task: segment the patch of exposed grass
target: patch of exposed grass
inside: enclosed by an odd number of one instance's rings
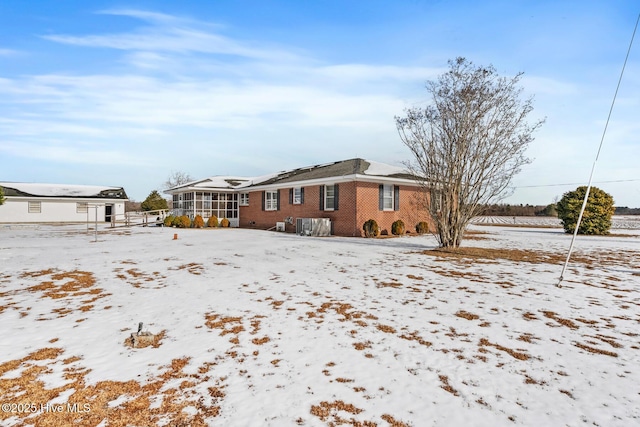
[[[75,356],[60,360],[64,352],[61,348],[44,348],[33,352],[24,358],[0,363],[0,388],[3,392],[3,403],[25,404],[24,399],[27,395],[30,402],[64,407],[64,411],[0,412],[0,424],[11,417],[18,417],[20,425],[50,426],[55,427],[78,425],[95,426],[105,424],[115,427],[122,427],[134,425],[163,425],[204,427],[211,424],[214,418],[220,415],[220,402],[225,396],[222,378],[216,381],[216,385],[208,387],[209,395],[196,400],[192,397],[202,395],[195,392],[202,382],[211,380],[207,375],[209,367],[196,374],[187,374],[182,370],[189,362],[188,358],[174,359],[169,366],[163,368],[164,372],[144,384],[133,381],[102,381],[89,385],[85,375],[90,371],[80,365],[81,359]],[[48,386],[40,377],[54,374],[53,365],[63,365],[64,385],[57,387]],[[19,370],[19,374],[3,378],[2,373]],[[189,407],[195,407],[197,412],[184,411]],[[79,411],[68,410],[75,405]],[[66,395],[64,402],[59,399],[61,395]],[[111,404],[120,399],[119,405]],[[49,403],[55,399],[56,405]]]
[[[474,320],[479,319],[479,316],[475,314],[470,313],[464,310],[459,310],[459,311],[455,313],[455,316],[469,320]]]
[[[577,342],[573,344],[577,347],[587,351],[587,352],[595,354],[599,354],[606,355],[612,357],[618,357],[617,353],[600,349],[583,344]]]
[[[491,346],[510,355],[516,359],[523,361],[527,360],[531,357],[527,354],[505,347],[501,345],[489,342],[486,338],[482,338],[479,343],[479,346]]]
[[[448,376],[444,375],[439,375],[439,378],[441,382],[442,383],[440,387],[446,391],[454,395],[455,396],[459,396],[459,392],[449,384],[449,380]]]

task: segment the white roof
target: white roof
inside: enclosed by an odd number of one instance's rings
[[[0,187],[12,188],[21,192],[35,196],[50,197],[91,197],[96,196],[101,192],[107,190],[121,190],[121,187],[110,187],[104,186],[82,185],[55,184],[41,183],[28,183],[6,182],[0,182]]]
[[[213,189],[211,188],[220,189],[232,189],[248,185],[250,185],[252,178],[235,176],[213,176],[207,178],[189,182],[171,188],[166,190],[165,193],[177,190],[192,189]]]
[[[386,176],[397,174],[404,174],[411,173],[405,168],[391,165],[383,163],[370,160],[366,160],[367,163],[369,163],[369,166],[364,172],[365,175]]]

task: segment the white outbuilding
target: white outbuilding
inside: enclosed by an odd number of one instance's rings
[[[125,203],[128,199],[123,187],[114,187],[34,183],[0,182],[5,196],[5,203],[0,206],[0,223],[82,223],[89,221],[105,222],[115,224],[116,221],[124,221],[125,213]]]

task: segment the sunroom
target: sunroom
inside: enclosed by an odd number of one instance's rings
[[[232,227],[239,227],[239,194],[234,191],[234,189],[247,181],[247,178],[242,177],[214,177],[192,182],[169,189],[165,192],[172,195],[172,209],[174,215],[186,215],[192,219],[199,215],[203,218],[205,222],[211,217],[216,216],[220,221],[223,217],[228,219]]]

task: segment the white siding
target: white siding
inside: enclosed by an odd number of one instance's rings
[[[116,221],[123,221],[125,211],[124,200],[118,199],[105,199],[67,198],[63,199],[43,197],[6,197],[4,204],[0,206],[0,223],[83,223],[87,221],[87,213],[77,213],[77,202],[84,202],[99,205],[97,209],[98,222],[105,223],[105,205],[113,205],[112,214],[116,214]],[[40,213],[29,213],[29,202],[40,202],[41,206]],[[95,209],[92,207],[88,207],[88,216],[90,221],[95,221]]]

